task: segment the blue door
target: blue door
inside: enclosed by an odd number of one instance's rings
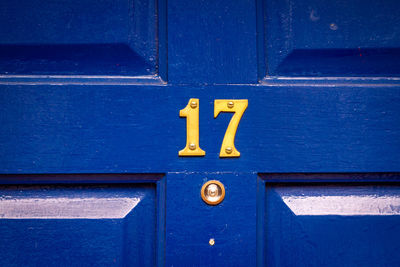
[[[0,8],[0,266],[400,266],[399,244],[400,232],[400,30],[400,4],[396,1],[239,0],[235,1],[129,0],[99,1],[3,0]]]

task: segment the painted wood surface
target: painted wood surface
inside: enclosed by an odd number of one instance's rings
[[[59,2],[26,0],[18,4],[8,0],[1,4],[0,38],[0,192],[4,198],[0,198],[0,230],[3,236],[0,248],[7,257],[2,258],[4,265],[124,266],[128,265],[187,266],[306,266],[353,266],[400,265],[394,251],[400,231],[397,226],[400,171],[400,99],[398,17],[399,4],[394,1],[363,3],[357,0],[332,2],[324,1],[227,0],[205,1],[101,1]],[[219,158],[223,138],[232,114],[222,113],[214,120],[214,103],[215,99],[248,99],[248,105],[236,133],[235,146],[241,153],[239,158]],[[186,121],[178,115],[192,97],[199,99],[200,146],[207,154],[203,157],[179,157],[178,152],[186,145]],[[217,206],[209,206],[201,200],[200,189],[205,182],[214,179],[222,182],[226,190],[225,200]],[[148,200],[145,208],[136,202],[142,195]],[[105,188],[100,194],[96,190],[99,186]]]
[[[155,186],[150,184],[146,185],[141,184],[133,186],[120,185],[116,186],[73,186],[69,185],[49,186],[2,186],[0,190],[0,231],[3,238],[0,244],[1,257],[0,261],[3,266],[90,266],[110,266],[115,265],[154,266],[156,262],[157,223],[156,216],[156,193]]]
[[[1,150],[1,173],[61,173],[94,172],[98,173],[127,172],[212,171],[299,172],[392,172],[399,171],[400,161],[400,91],[398,86],[386,85],[362,86],[358,85],[338,86],[331,83],[326,86],[244,86],[135,86],[131,85],[117,86],[87,85],[83,86],[21,85],[3,85],[0,94],[1,102],[2,126],[0,130]],[[221,114],[217,119],[213,118],[213,99],[232,99],[249,99],[249,105],[238,128],[235,144],[241,152],[241,157],[236,159],[220,159],[218,155],[231,114]],[[188,158],[178,157],[178,151],[184,147],[186,142],[186,123],[184,118],[179,118],[179,110],[186,105],[190,97],[200,98],[200,142],[207,155],[200,158]]]

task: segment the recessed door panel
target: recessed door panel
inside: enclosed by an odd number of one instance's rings
[[[400,237],[400,187],[396,185],[354,185],[336,184],[314,185],[272,185],[266,184],[264,239],[265,243],[264,252],[264,263],[268,266],[399,266],[400,258],[396,244]]]
[[[156,57],[156,20],[157,16],[155,1],[149,0],[144,1],[133,0],[97,1],[90,0],[76,1],[41,1],[35,0],[11,1],[1,1],[0,8],[0,74],[13,75],[127,75],[155,75]]]
[[[1,186],[0,191],[0,233],[1,237],[0,246],[0,265],[7,266],[154,266],[156,261],[156,217],[155,186],[148,184],[138,184],[133,186],[126,185],[63,186],[59,185],[39,186]]]
[[[265,39],[266,62],[267,68],[266,72],[268,76],[300,76],[313,77],[336,76],[400,76],[400,37],[396,34],[400,29],[400,20],[398,15],[400,8],[400,3],[396,1],[366,1],[356,0],[344,1],[292,0],[288,1],[268,0],[262,1],[263,5],[262,11],[264,20],[260,21],[266,34]]]

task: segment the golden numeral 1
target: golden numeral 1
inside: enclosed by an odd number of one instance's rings
[[[214,119],[218,116],[220,112],[235,112],[231,119],[226,131],[222,144],[220,152],[220,157],[239,157],[240,153],[235,147],[234,142],[236,133],[238,126],[243,114],[248,106],[248,100],[233,100],[219,99],[214,101]]]
[[[191,98],[187,106],[179,112],[180,117],[186,117],[187,129],[187,137],[186,144],[185,148],[179,151],[179,156],[205,156],[205,151],[200,148],[199,143],[199,99]]]

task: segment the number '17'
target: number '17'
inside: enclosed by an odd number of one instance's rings
[[[244,113],[248,106],[248,99],[242,100],[218,99],[214,101],[214,119],[222,112],[229,112],[234,113],[227,128],[222,144],[220,152],[220,157],[240,157],[240,152],[235,148],[234,142],[237,129],[240,121]],[[191,98],[187,106],[179,112],[180,117],[186,117],[187,127],[186,147],[179,152],[179,156],[205,156],[205,151],[200,148],[199,143],[199,99]]]

